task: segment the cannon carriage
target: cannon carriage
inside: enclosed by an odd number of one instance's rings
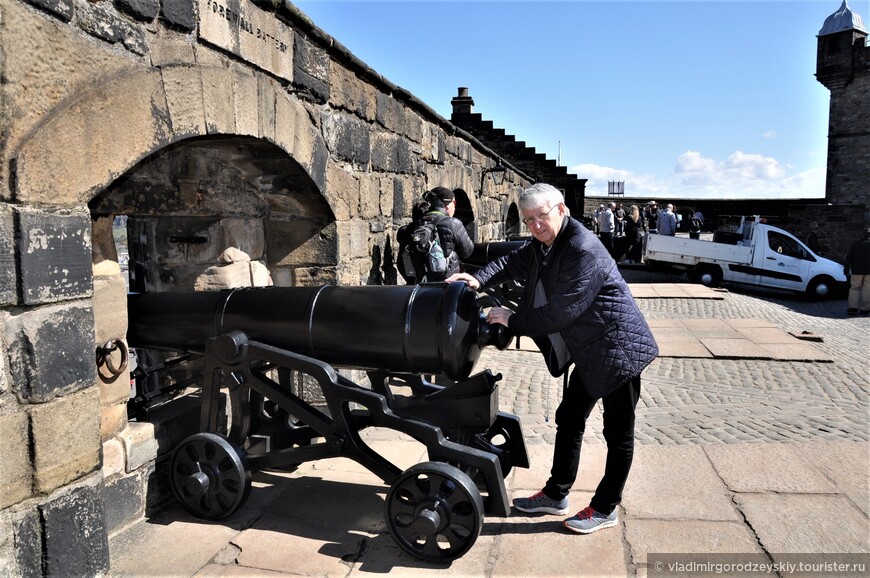
[[[183,440],[172,453],[169,482],[180,503],[195,516],[220,520],[240,508],[250,491],[252,469],[293,467],[306,462],[341,456],[355,460],[390,485],[385,502],[386,525],[397,544],[411,555],[434,563],[458,559],[471,548],[481,531],[484,514],[508,516],[509,507],[504,478],[513,467],[529,467],[519,419],[498,409],[498,382],[502,377],[487,370],[470,375],[484,346],[506,347],[512,338],[503,326],[486,324],[482,310],[496,303],[490,296],[480,297],[461,283],[379,287],[249,288],[214,292],[131,294],[128,300],[129,323],[128,340],[132,347],[202,356],[202,390],[199,432]],[[403,471],[372,449],[359,433],[369,427],[388,428],[405,434],[425,445],[429,460]],[[315,404],[290,386],[299,375],[319,389],[320,402]],[[366,387],[340,374],[335,367],[365,370],[370,382]],[[229,396],[230,414],[222,420],[222,390]],[[438,375],[437,384],[426,379],[426,375]]]

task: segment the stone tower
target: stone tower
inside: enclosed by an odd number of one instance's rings
[[[850,9],[847,1],[843,0],[841,7],[826,19],[818,35],[816,79],[830,90],[829,133],[826,190],[826,202],[835,205],[867,205],[870,186],[870,117],[867,113],[868,99],[870,92],[870,49],[867,45],[868,33],[860,15]]]

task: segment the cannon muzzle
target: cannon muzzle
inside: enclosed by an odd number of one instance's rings
[[[475,243],[472,253],[469,257],[463,260],[463,264],[475,270],[483,267],[493,260],[506,255],[522,247],[527,244],[528,239],[523,240],[497,241],[482,243]]]
[[[440,374],[457,381],[468,378],[484,346],[507,347],[512,337],[504,326],[485,323],[482,309],[497,304],[489,297],[479,297],[463,283],[439,283],[410,286],[381,286],[261,287],[207,292],[130,294],[128,298],[129,328],[127,338],[132,347],[204,353],[207,340],[231,331],[243,331],[249,339],[311,357],[339,367],[416,374]]]

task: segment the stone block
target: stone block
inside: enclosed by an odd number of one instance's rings
[[[118,16],[116,12],[101,4],[94,4],[87,2],[78,2],[76,7],[77,19],[77,24],[81,29],[95,37],[110,43],[115,43],[121,40],[122,36],[121,29],[125,22]]]
[[[29,3],[56,16],[65,22],[69,22],[71,20],[74,13],[74,7],[73,0],[28,0]]]
[[[15,304],[17,300],[17,288],[15,254],[14,216],[11,210],[6,210],[4,205],[0,205],[0,306]]]
[[[102,405],[100,409],[100,434],[101,440],[106,441],[110,439],[125,428],[127,424],[127,404],[126,403],[118,403],[111,405]]]
[[[206,135],[205,118],[200,68],[195,66],[169,66],[161,69],[163,87],[166,94],[167,104],[173,131],[176,137],[182,138],[187,136]]]
[[[400,139],[395,135],[385,132],[373,132],[371,138],[371,169],[380,172],[397,172],[398,164],[398,144]]]
[[[127,426],[117,435],[124,445],[126,466],[126,471],[131,472],[156,459],[158,452],[158,445],[155,433],[154,424],[145,422],[128,422]]]
[[[293,76],[294,84],[302,88],[309,97],[316,102],[323,103],[329,101],[329,82],[330,60],[328,55],[322,48],[312,45],[304,35],[294,34],[294,65]]]
[[[109,548],[105,522],[103,491],[101,484],[86,484],[67,490],[40,507],[44,524],[45,542],[45,574],[63,576],[92,576],[106,573],[109,568]]]
[[[115,5],[122,11],[132,16],[138,20],[149,22],[153,20],[157,17],[159,10],[159,4],[158,0],[114,0]]]
[[[328,284],[341,284],[337,269],[334,267],[297,267],[292,270],[292,275],[290,282],[287,286],[316,286]],[[276,275],[273,270],[273,277]]]
[[[236,134],[255,136],[259,136],[258,81],[253,75],[240,72],[235,74],[234,89],[234,94],[236,129]]]
[[[128,525],[142,517],[144,512],[146,487],[144,486],[142,477],[139,472],[127,475],[119,476],[105,482],[104,494],[105,506],[105,522],[107,531],[111,533],[118,528]]]
[[[320,263],[324,265],[337,262],[338,250],[336,225],[332,223],[324,227],[319,221],[298,220],[284,221],[271,220],[267,223],[266,236],[268,245],[270,249],[268,266],[272,268],[290,265],[309,265]]]
[[[170,504],[177,504],[177,498],[175,498],[170,482],[171,474],[171,460],[168,456],[159,458],[156,460],[153,466],[150,465],[143,469],[142,476],[147,480],[144,485],[148,490],[145,497],[145,515],[150,516],[163,510]]]
[[[33,508],[13,515],[12,522],[14,541],[15,560],[22,578],[40,578],[44,575],[43,537],[39,509]]]
[[[190,31],[194,29],[196,25],[196,21],[195,0],[163,0],[161,3],[161,17],[173,26],[185,31]]]
[[[231,134],[235,132],[235,108],[233,89],[233,73],[225,69],[213,67],[201,67],[203,101],[206,127],[208,134]]]
[[[359,183],[359,216],[366,219],[379,219],[383,215],[389,215],[391,211],[382,211],[382,197],[385,196],[392,200],[390,195],[381,195],[381,188],[382,179],[365,175],[361,175]]]
[[[92,388],[60,398],[51,402],[34,406],[31,411],[34,475],[37,491],[49,492],[82,476],[99,467],[101,443],[99,431],[99,407],[98,388]]]
[[[321,118],[321,123],[324,139],[328,149],[336,159],[348,162],[357,167],[364,168],[368,166],[372,158],[371,132],[368,124],[352,116],[338,113],[322,113]]]
[[[127,287],[124,278],[119,275],[94,278],[93,313],[95,336],[95,344],[103,344],[114,339],[121,339],[126,335],[128,323],[126,306],[127,294]]]
[[[369,121],[375,121],[377,112],[377,92],[373,85],[359,78],[358,73],[347,68],[343,63],[332,60],[330,64],[329,78],[330,88],[330,101],[334,107],[350,111],[362,119]]]
[[[337,221],[345,221],[359,214],[360,196],[360,183],[349,168],[338,163],[333,162],[328,165],[326,175],[326,196]]]
[[[125,472],[125,460],[123,444],[117,438],[113,438],[103,442],[102,449],[102,473],[104,478],[108,479],[112,477]]]
[[[13,388],[21,398],[33,402],[47,401],[63,391],[73,391],[92,386],[95,381],[92,311],[87,307],[69,305],[54,305],[31,310],[16,316],[10,316],[5,324],[5,342],[8,348],[8,361],[13,380]]]
[[[161,67],[162,72],[166,70],[166,65],[173,64],[192,64],[196,62],[193,44],[188,40],[182,38],[166,37],[158,37],[153,40],[150,46],[150,54],[152,65],[156,67]]]
[[[18,412],[7,415],[0,416],[0,440],[4,440],[0,446],[0,505],[0,510],[17,503],[30,496],[33,472],[31,467],[29,451],[30,441],[28,436],[29,426],[28,417],[25,412]]]
[[[259,75],[257,78],[258,85],[259,135],[263,138],[271,142],[275,142],[276,118],[276,107],[277,87],[275,81],[263,75]]]
[[[20,263],[20,278],[22,299],[25,304],[30,305],[90,296],[92,289],[91,240],[91,225],[89,216],[84,214],[69,215],[37,213],[21,211],[17,215],[18,224],[17,231],[18,256]]]

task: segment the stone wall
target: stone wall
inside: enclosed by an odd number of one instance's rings
[[[497,160],[491,150],[361,62],[289,4],[239,2],[235,9],[214,0],[128,0],[88,2],[81,0],[0,0],[0,261],[0,465],[0,574],[13,576],[46,574],[97,575],[110,569],[108,537],[166,499],[165,456],[196,424],[196,407],[179,403],[145,421],[128,421],[129,380],[94,364],[97,346],[123,342],[126,334],[126,286],[111,225],[117,215],[126,215],[135,268],[130,274],[148,290],[184,290],[243,284],[389,283],[396,229],[409,219],[412,202],[425,190],[439,185],[465,190],[463,213],[476,220],[480,240],[487,240],[506,230],[503,221],[528,178],[509,165],[505,185],[480,189],[483,171]],[[243,37],[255,20],[271,31],[268,48],[250,46]],[[114,366],[120,365],[120,349],[107,352]]]

